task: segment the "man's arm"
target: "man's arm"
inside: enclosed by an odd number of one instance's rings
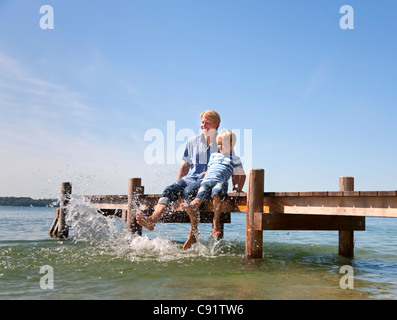
[[[186,176],[189,171],[190,167],[190,164],[187,162],[183,162],[183,163],[180,168],[178,173],[177,180],[177,181],[184,177],[185,176]]]

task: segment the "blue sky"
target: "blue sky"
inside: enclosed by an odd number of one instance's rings
[[[200,113],[208,108],[218,111],[222,118],[221,128],[252,130],[252,167],[266,169],[265,190],[270,191],[305,191],[338,190],[338,176],[355,176],[356,190],[397,190],[397,151],[395,146],[397,111],[397,77],[396,2],[388,0],[373,1],[303,0],[211,0],[119,0],[113,1],[1,0],[0,9],[0,196],[31,196],[35,198],[57,196],[62,181],[73,181],[74,192],[81,194],[126,194],[129,177],[142,177],[147,192],[158,193],[176,178],[178,164],[147,164],[143,153],[152,142],[143,140],[149,129],[159,129],[167,138],[167,121],[172,121],[177,133],[187,129],[199,133]],[[338,10],[346,3],[354,8],[354,30],[342,30],[338,22],[343,16]],[[41,30],[39,22],[43,15],[38,12],[43,5],[51,5],[54,10],[54,29]],[[178,148],[185,141],[174,141]]]

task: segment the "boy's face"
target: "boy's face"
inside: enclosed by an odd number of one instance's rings
[[[231,143],[227,143],[223,144],[221,139],[218,143],[218,149],[220,153],[225,154],[231,154],[232,148]]]

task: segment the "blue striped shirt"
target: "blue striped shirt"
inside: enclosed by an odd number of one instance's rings
[[[226,154],[218,153],[212,153],[208,165],[209,169],[207,174],[203,180],[203,182],[214,182],[218,181],[227,183],[230,178],[237,169],[242,169],[242,164],[241,160],[238,156]]]

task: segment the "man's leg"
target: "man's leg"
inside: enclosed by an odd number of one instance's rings
[[[163,204],[158,204],[154,212],[151,216],[146,216],[140,211],[136,214],[137,223],[151,231],[153,231],[157,222],[160,220],[166,211],[167,207],[167,205]]]
[[[198,181],[197,181],[188,185],[183,191],[183,195],[187,203],[188,201],[189,203],[195,199],[197,195],[201,185],[201,180],[200,180]]]
[[[137,220],[137,223],[151,231],[153,231],[157,222],[159,221],[166,212],[170,201],[174,201],[181,197],[186,186],[186,184],[183,180],[179,180],[174,184],[166,188],[163,193],[158,203],[154,212],[151,216],[144,216],[143,212],[139,211],[136,216]]]

